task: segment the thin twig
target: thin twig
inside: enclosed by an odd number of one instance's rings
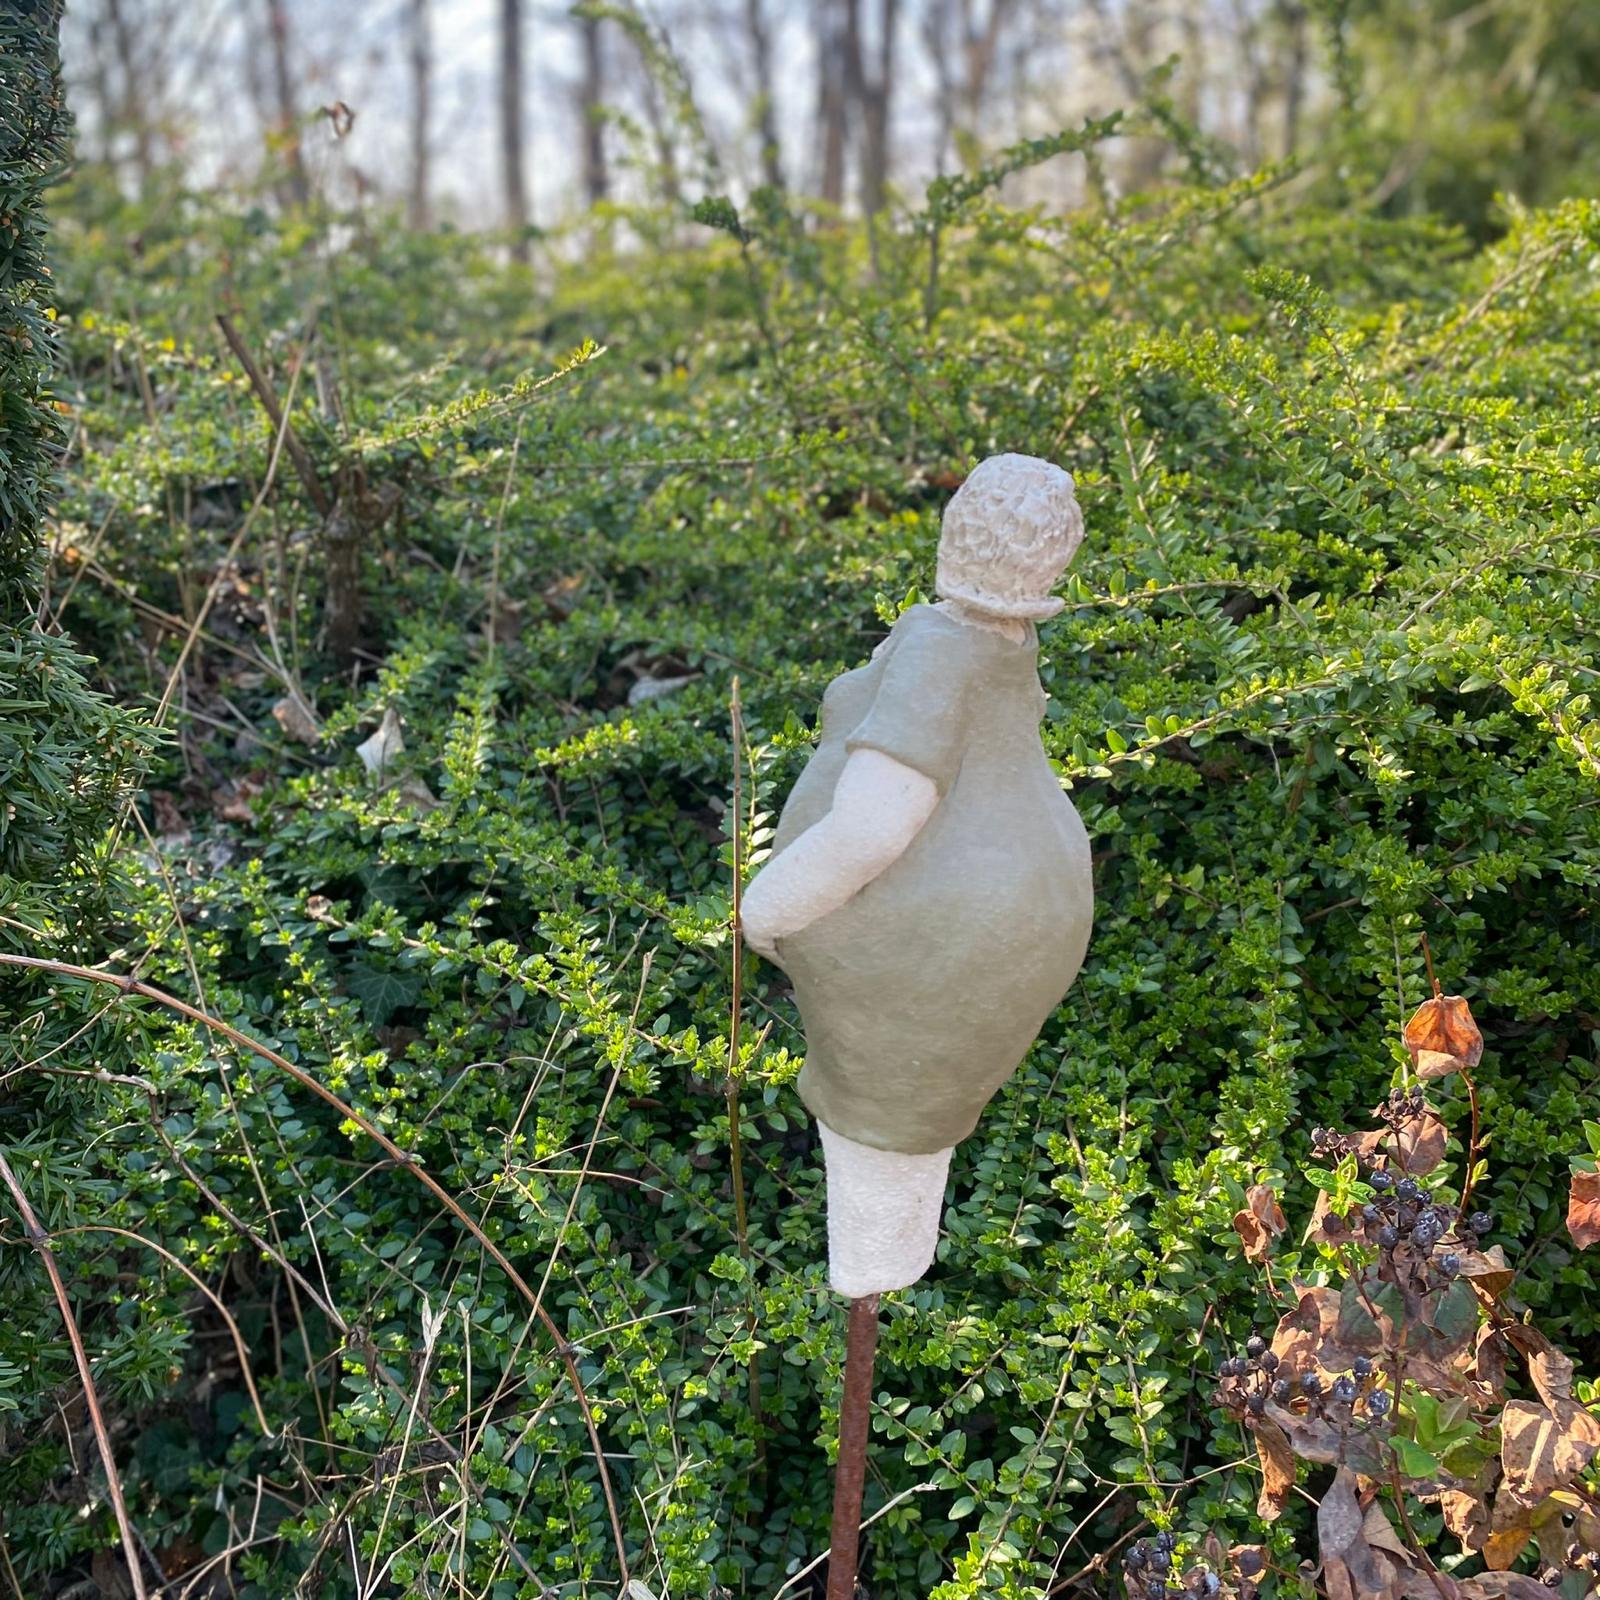
[[[840,1412],[838,1450],[831,1529],[827,1600],[854,1600],[859,1551],[860,1520],[871,1415],[873,1366],[878,1334],[879,1297],[876,1293],[850,1300],[847,1317],[847,1352]]]
[[[733,752],[732,796],[730,809],[732,848],[731,920],[732,966],[729,1039],[725,1093],[729,1126],[730,1174],[735,1214],[737,1248],[746,1270],[746,1291],[752,1295],[752,1306],[747,1318],[747,1328],[753,1339],[757,1324],[753,1301],[753,1285],[743,1161],[740,1097],[740,1039],[742,1028],[743,946],[741,921],[744,825],[741,776],[744,736],[739,681],[735,676],[731,685],[730,718]],[[757,1437],[758,1455],[765,1465],[764,1425],[758,1352],[752,1352],[748,1365],[749,1402]]]
[[[254,392],[276,431],[281,435],[286,449],[308,495],[321,515],[326,518],[332,513],[333,503],[272,385],[262,371],[227,314],[219,313],[216,320],[230,348],[244,370]],[[294,377],[298,379],[300,363],[297,358]]]

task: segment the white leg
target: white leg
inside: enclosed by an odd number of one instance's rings
[[[819,1123],[826,1167],[830,1281],[834,1289],[851,1300],[906,1287],[920,1279],[934,1258],[952,1147],[929,1154],[901,1154],[862,1145]]]

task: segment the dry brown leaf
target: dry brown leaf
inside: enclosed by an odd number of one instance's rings
[[[1574,1510],[1575,1521],[1573,1530],[1580,1545],[1585,1551],[1600,1555],[1600,1512],[1588,1505],[1580,1503]]]
[[[1318,1508],[1317,1522],[1319,1546],[1330,1594],[1346,1574],[1363,1600],[1395,1600],[1407,1590],[1400,1577],[1411,1567],[1402,1546],[1400,1560],[1376,1549],[1366,1535],[1368,1518],[1360,1506],[1355,1473],[1341,1466]]]
[[[1381,1156],[1387,1157],[1390,1165],[1417,1176],[1427,1175],[1442,1161],[1448,1140],[1448,1130],[1436,1112],[1429,1106],[1417,1117],[1406,1119],[1398,1128],[1382,1127],[1355,1136],[1354,1150],[1365,1161],[1372,1164]]]
[[[233,781],[212,791],[211,800],[214,812],[222,820],[248,823],[254,820],[252,801],[264,791],[265,783],[261,774],[247,773]]]
[[[1490,1499],[1500,1475],[1500,1464],[1496,1456],[1483,1463],[1472,1480],[1454,1479],[1441,1489],[1438,1498],[1445,1526],[1461,1543],[1464,1551],[1480,1550],[1488,1538],[1492,1527]]]
[[[320,736],[320,729],[311,710],[297,694],[279,699],[272,708],[272,714],[287,738],[306,745],[314,744]]]
[[[1416,1052],[1414,1063],[1419,1078],[1426,1080],[1441,1078],[1458,1070],[1459,1066],[1458,1057],[1439,1051],[1423,1049]]]
[[[1533,1528],[1532,1509],[1519,1504],[1503,1485],[1495,1500],[1491,1517],[1490,1531],[1481,1548],[1484,1561],[1491,1570],[1504,1571],[1518,1558],[1532,1536]]]
[[[1506,1324],[1503,1330],[1505,1337],[1522,1355],[1527,1363],[1530,1379],[1544,1404],[1554,1410],[1561,1402],[1570,1400],[1575,1368],[1571,1359],[1537,1328],[1529,1324]]]
[[[1572,1175],[1566,1226],[1575,1246],[1581,1251],[1600,1241],[1600,1171],[1579,1172]]]
[[[1269,1401],[1264,1415],[1288,1438],[1293,1453],[1297,1458],[1310,1462],[1345,1465],[1368,1475],[1380,1474],[1384,1469],[1378,1434],[1353,1433],[1329,1420],[1311,1413],[1299,1414]]]
[[[394,706],[385,709],[378,729],[357,747],[357,753],[368,773],[381,779],[389,767],[405,750],[399,715]]]
[[[1269,1185],[1257,1184],[1247,1191],[1247,1208],[1238,1212],[1233,1219],[1233,1225],[1241,1239],[1247,1259],[1258,1262],[1265,1260],[1270,1251],[1271,1241],[1285,1231],[1286,1221],[1275,1191]]]
[[[1329,1555],[1343,1558],[1362,1537],[1363,1517],[1357,1493],[1357,1479],[1348,1469],[1341,1467],[1320,1504],[1317,1517],[1319,1548],[1325,1559]]]
[[[1485,1251],[1456,1247],[1455,1252],[1460,1260],[1460,1277],[1468,1281],[1489,1300],[1496,1300],[1509,1288],[1516,1273],[1507,1260],[1502,1247],[1496,1244]]]
[[[1525,1575],[1493,1570],[1457,1584],[1457,1593],[1461,1600],[1551,1600],[1552,1592],[1536,1580]]]
[[[1438,1498],[1446,1529],[1458,1539],[1466,1550],[1480,1550],[1489,1537],[1490,1510],[1480,1495],[1470,1489],[1444,1489]]]
[[[1376,1549],[1388,1552],[1404,1563],[1410,1563],[1411,1553],[1396,1534],[1380,1503],[1375,1498],[1366,1507],[1363,1519],[1363,1535],[1369,1545]]]
[[[1501,1415],[1502,1457],[1509,1490],[1522,1500],[1541,1501],[1553,1491],[1574,1481],[1586,1468],[1600,1449],[1600,1421],[1574,1400],[1558,1399],[1554,1407],[1517,1400],[1507,1402]]]
[[[1444,1122],[1432,1108],[1425,1108],[1420,1115],[1407,1119],[1398,1126],[1391,1137],[1398,1165],[1409,1174],[1421,1177],[1431,1172],[1443,1161],[1448,1139],[1448,1131]]]
[[[1483,1054],[1483,1038],[1465,999],[1460,996],[1439,996],[1425,1002],[1405,1025],[1403,1039],[1418,1065],[1419,1076],[1438,1077],[1463,1068],[1469,1069],[1477,1065]],[[1431,1071],[1423,1072],[1421,1056],[1428,1052]],[[1450,1060],[1447,1065],[1436,1057]]]
[[[393,794],[412,810],[425,814],[439,809],[442,803],[433,794],[426,783],[418,777],[408,777],[393,787]]]
[[[1337,1558],[1326,1558],[1322,1568],[1322,1584],[1328,1600],[1363,1600],[1356,1589],[1352,1575],[1343,1561]],[[1314,1592],[1307,1588],[1301,1592]]]
[[[1277,1423],[1266,1417],[1250,1419],[1249,1426],[1254,1436],[1263,1477],[1257,1508],[1258,1515],[1265,1521],[1274,1521],[1281,1515],[1293,1491],[1296,1475],[1296,1459],[1287,1436]]]
[[[1478,1334],[1472,1370],[1473,1378],[1498,1398],[1503,1398],[1506,1379],[1506,1355],[1500,1335],[1492,1323],[1485,1323]]]
[[[1320,1357],[1327,1343],[1334,1335],[1340,1315],[1340,1299],[1336,1291],[1323,1285],[1302,1289],[1294,1310],[1281,1317],[1271,1342],[1271,1350],[1279,1359],[1280,1375],[1293,1381],[1323,1367]]]

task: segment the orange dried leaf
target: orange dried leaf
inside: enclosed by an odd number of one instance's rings
[[[1437,1051],[1424,1049],[1416,1052],[1414,1063],[1418,1076],[1424,1080],[1441,1078],[1457,1071],[1460,1064],[1458,1058],[1452,1055]]]
[[[1584,1172],[1573,1172],[1567,1217],[1567,1229],[1576,1247],[1582,1250],[1600,1241],[1600,1171]]]
[[[1496,1244],[1485,1251],[1457,1248],[1455,1252],[1460,1260],[1460,1275],[1490,1301],[1497,1299],[1509,1288],[1515,1276],[1515,1270],[1507,1261],[1502,1247]]]
[[[1421,1054],[1427,1052],[1433,1057],[1451,1058],[1453,1065],[1445,1065],[1443,1061],[1432,1061],[1432,1070],[1423,1075],[1437,1077],[1452,1071],[1476,1066],[1483,1054],[1483,1038],[1465,999],[1460,996],[1440,996],[1424,1002],[1406,1024],[1402,1038],[1421,1071]]]
[[[1256,1262],[1265,1260],[1270,1251],[1271,1241],[1285,1231],[1286,1221],[1275,1192],[1270,1186],[1258,1184],[1247,1190],[1247,1208],[1235,1214],[1232,1220],[1234,1229],[1240,1236],[1247,1259]]]
[[[1444,1159],[1448,1135],[1444,1122],[1430,1107],[1418,1116],[1406,1119],[1394,1132],[1393,1141],[1397,1163],[1408,1174],[1423,1176],[1433,1171]]]
[[[1295,1455],[1284,1432],[1271,1420],[1263,1417],[1253,1420],[1251,1425],[1262,1470],[1263,1481],[1258,1500],[1257,1514],[1265,1521],[1274,1521],[1281,1515],[1294,1488],[1296,1473]]]

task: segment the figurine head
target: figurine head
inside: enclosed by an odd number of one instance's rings
[[[944,510],[935,584],[939,595],[1000,618],[1043,619],[1059,612],[1064,603],[1049,593],[1083,541],[1084,529],[1071,475],[1043,459],[1006,453],[986,459],[971,473]]]

